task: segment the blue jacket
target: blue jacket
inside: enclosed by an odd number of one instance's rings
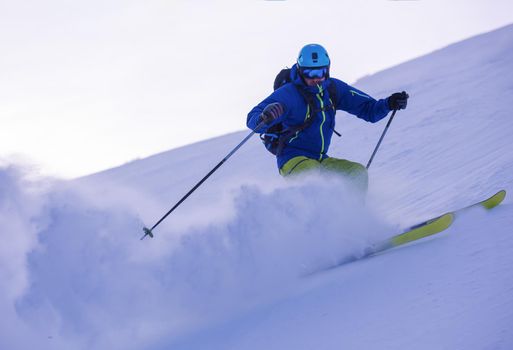
[[[301,131],[289,140],[280,155],[276,156],[279,170],[288,160],[297,156],[303,156],[320,160],[327,158],[327,154],[335,125],[335,109],[327,107],[333,104],[336,110],[343,110],[369,122],[374,123],[384,118],[390,111],[388,107],[387,99],[376,100],[359,90],[352,87],[340,80],[333,78],[328,78],[319,85],[314,87],[307,86],[298,74],[296,64],[291,69],[292,82],[284,85],[275,91],[251,110],[247,118],[247,127],[260,133],[266,130],[256,130],[259,118],[264,108],[269,104],[275,102],[281,103],[284,108],[284,113],[276,120],[270,126],[280,123],[286,128],[303,124],[309,111],[308,105],[304,98],[297,90],[296,86],[314,95],[315,109],[318,111],[314,117],[312,125]],[[337,101],[331,103],[328,88],[329,84],[335,84]]]

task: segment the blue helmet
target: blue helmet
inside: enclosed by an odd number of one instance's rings
[[[307,68],[324,67],[330,67],[330,60],[327,52],[321,45],[315,44],[309,44],[304,46],[299,53],[297,61],[298,66],[302,68],[309,67]]]

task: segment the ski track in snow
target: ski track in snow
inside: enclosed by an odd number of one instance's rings
[[[202,177],[248,133],[243,131],[174,150],[74,181],[33,179],[19,166],[0,167],[0,223],[3,231],[0,252],[0,348],[5,349],[299,349],[509,349],[513,347],[513,241],[509,228],[513,223],[513,204],[508,196],[501,206],[489,212],[477,208],[460,216],[447,232],[393,251],[304,279],[303,274],[347,255],[358,254],[369,244],[414,223],[483,198],[503,187],[513,194],[513,120],[509,106],[513,98],[513,25],[451,46],[361,80],[354,85],[378,97],[403,89],[411,94],[409,109],[398,113],[370,169],[371,183],[365,209],[343,180],[326,177],[310,177],[295,183],[279,178],[273,159],[254,137],[155,231],[156,238],[141,241],[143,222],[149,226]],[[344,137],[333,140],[330,155],[366,162],[385,124],[370,125],[338,113],[338,126]]]

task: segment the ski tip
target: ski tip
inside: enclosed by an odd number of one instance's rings
[[[148,237],[152,238],[154,237],[154,235],[151,230],[145,227],[143,228],[144,236],[140,239],[143,240],[146,236],[150,236]]]
[[[443,230],[447,229],[453,222],[455,218],[455,217],[454,213],[447,213],[443,215],[442,215],[438,220],[440,224],[439,228],[443,228]]]
[[[482,202],[482,206],[487,209],[491,209],[499,205],[505,199],[506,195],[506,191],[504,190],[500,190],[492,196],[486,200]]]

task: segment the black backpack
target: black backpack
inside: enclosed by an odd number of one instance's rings
[[[285,130],[281,123],[274,125],[261,134],[260,137],[264,145],[268,151],[275,155],[280,155],[287,141],[288,141],[298,133],[307,128],[313,123],[315,115],[321,110],[315,108],[314,100],[315,96],[307,92],[300,87],[295,85],[298,92],[302,95],[309,107],[310,112],[307,118],[303,124],[286,129]],[[291,68],[285,68],[280,71],[276,77],[273,85],[273,89],[276,90],[286,84],[291,82],[290,72]],[[328,84],[328,91],[330,96],[331,104],[325,107],[324,110],[329,109],[335,110],[335,106],[333,102],[338,100],[336,87],[332,84]],[[341,135],[334,130],[334,131],[339,137]]]

